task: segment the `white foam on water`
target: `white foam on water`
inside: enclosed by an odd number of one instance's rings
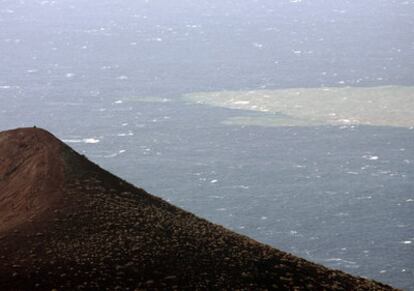
[[[86,138],[82,139],[83,142],[87,144],[95,144],[100,142],[100,140],[95,138]]]
[[[62,141],[65,143],[82,143],[82,139],[63,139]]]
[[[355,199],[360,200],[365,200],[372,199],[372,196],[360,196],[362,197],[358,197]]]
[[[365,155],[363,156],[362,157],[362,158],[373,161],[379,160],[379,156],[373,155]]]
[[[100,140],[95,138],[88,138],[78,139],[74,138],[76,139],[62,139],[63,142],[68,143],[82,143],[91,144],[95,144],[100,142]]]
[[[263,44],[255,42],[256,43],[251,44],[255,47],[258,48],[261,48],[259,49],[263,48]]]
[[[117,156],[119,154],[116,153],[114,153],[112,154],[102,156],[105,158],[113,158]]]
[[[357,173],[359,172],[349,171],[345,173],[353,175],[359,175],[359,173]]]
[[[123,149],[121,150],[118,151],[118,152],[102,156],[105,158],[112,158],[116,157],[125,152],[127,151]]]
[[[238,189],[249,189],[249,186],[243,185],[236,185],[231,188]]]
[[[118,137],[133,136],[134,134],[134,133],[130,131],[127,133],[118,133],[117,135]]]
[[[246,105],[250,104],[250,101],[242,100],[237,100],[239,101],[234,101],[233,104],[238,105]]]

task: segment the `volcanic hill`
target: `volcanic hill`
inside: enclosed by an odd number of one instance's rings
[[[309,262],[260,243],[216,225],[178,208],[122,180],[102,169],[74,151],[45,130],[33,128],[26,128],[0,132],[0,290],[90,289],[131,290],[137,289],[164,290],[215,290],[220,289],[265,290],[392,290],[389,286],[366,279],[356,277]]]

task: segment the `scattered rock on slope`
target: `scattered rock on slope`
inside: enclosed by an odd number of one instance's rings
[[[216,225],[178,208],[114,176],[75,152],[46,131],[39,129],[27,128],[0,132],[0,289],[84,289],[174,289],[181,290],[185,289],[300,290],[393,290],[388,286],[369,280],[356,277],[309,262],[265,245]]]

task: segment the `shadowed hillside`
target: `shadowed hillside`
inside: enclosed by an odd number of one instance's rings
[[[25,289],[36,290],[57,288],[80,289],[175,289],[179,290],[188,289],[299,290],[391,290],[392,288],[382,284],[325,268],[262,244],[199,218],[139,189],[107,172],[74,151],[44,130],[31,128],[0,132],[0,289]]]

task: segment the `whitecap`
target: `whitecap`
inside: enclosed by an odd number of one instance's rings
[[[238,105],[247,105],[251,102],[249,101],[244,100],[240,100],[238,101],[234,101],[233,104]]]
[[[343,124],[350,124],[352,121],[348,119],[338,119],[337,121]]]
[[[362,197],[358,197],[355,199],[359,200],[363,200],[372,199],[372,196],[360,196]]]
[[[353,175],[359,175],[359,173],[357,173],[359,172],[349,171],[345,173]]]
[[[95,138],[86,138],[82,139],[83,142],[89,144],[95,144],[100,142],[100,140]]]
[[[117,156],[119,154],[115,153],[112,153],[114,154],[105,155],[104,158],[113,158]]]
[[[361,156],[365,159],[373,161],[378,160],[379,160],[379,156],[373,155],[363,155],[365,156]]]
[[[259,43],[255,43],[257,42],[253,43],[253,46],[257,48],[263,48],[263,44]]]
[[[243,185],[236,185],[231,188],[240,189],[249,189],[249,186]]]
[[[134,133],[130,131],[127,133],[118,133],[117,135],[118,137],[133,136],[134,134]]]
[[[113,158],[127,151],[125,150],[120,150],[116,153],[110,154],[103,156],[106,158]]]
[[[62,141],[65,143],[80,143],[83,141],[80,139],[63,139]]]

